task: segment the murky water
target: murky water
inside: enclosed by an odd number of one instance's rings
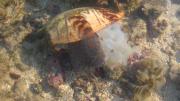
[[[1,97],[0,101],[179,101],[180,90],[179,86],[180,82],[180,76],[179,41],[180,20],[179,16],[180,4],[179,0],[113,0],[110,1],[106,0],[11,0],[0,0],[0,97]],[[123,11],[125,15],[119,24],[115,23],[105,27],[97,33],[99,41],[103,47],[102,49],[106,57],[103,57],[104,61],[110,61],[106,63],[102,67],[88,68],[81,68],[77,72],[75,67],[73,67],[72,60],[79,61],[78,59],[83,59],[80,57],[72,58],[68,56],[68,51],[60,44],[61,48],[63,47],[63,51],[57,52],[51,42],[48,31],[45,31],[47,24],[58,15],[68,10],[74,9],[79,7],[104,8],[111,10],[113,14],[108,11],[103,11],[104,17],[94,19],[93,17],[88,17],[87,23],[99,22],[97,19],[107,19],[114,14],[118,14],[119,11]],[[59,24],[67,31],[72,30],[72,29],[64,23]],[[75,24],[74,26],[84,26],[81,28],[85,28],[82,19],[76,18],[80,21],[79,25]],[[83,52],[76,50],[78,54],[82,53],[86,55],[85,53],[92,55],[90,50],[85,52]],[[73,13],[66,16],[77,16],[75,12]],[[122,66],[117,66],[116,64],[124,65]],[[166,80],[166,83],[160,82]],[[93,14],[98,16],[99,13]],[[58,26],[53,26],[51,27],[55,28]],[[97,26],[93,26],[95,30]],[[112,68],[114,66],[117,68]]]

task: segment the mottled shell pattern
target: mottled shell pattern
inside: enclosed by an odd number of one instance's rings
[[[114,22],[118,21],[123,18],[124,14],[124,12],[114,13],[111,10],[103,8],[96,8],[85,7],[81,8],[78,8],[74,9],[64,12],[52,19],[47,26],[47,30],[50,36],[50,39],[53,45],[64,44],[75,42],[76,42],[94,35],[95,35],[97,34],[95,33],[104,28],[108,25]]]

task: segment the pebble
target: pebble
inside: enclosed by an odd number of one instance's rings
[[[60,95],[60,97],[61,101],[73,101],[73,97],[74,91],[68,84],[62,84],[64,85],[60,85],[58,88],[58,95]]]
[[[19,74],[14,72],[10,72],[9,74],[12,79],[16,80],[20,78],[22,76]]]

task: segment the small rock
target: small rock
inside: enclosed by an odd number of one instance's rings
[[[16,80],[20,78],[21,76],[21,75],[14,72],[10,72],[9,74],[11,78]]]
[[[57,96],[58,94],[60,98],[62,101],[73,101],[73,97],[74,91],[73,90],[69,85],[65,84],[64,85],[60,85],[58,88]]]

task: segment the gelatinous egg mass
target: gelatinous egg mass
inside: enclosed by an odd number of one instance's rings
[[[122,28],[120,24],[121,23],[113,23],[113,24],[105,28],[97,33],[100,39],[100,41],[103,51],[105,55],[105,59],[106,63],[107,64],[112,67],[115,66],[122,64],[125,65],[127,64],[127,60],[130,55],[134,52],[136,51],[136,49],[131,47],[127,42],[128,40],[127,33],[123,32],[121,28]]]

